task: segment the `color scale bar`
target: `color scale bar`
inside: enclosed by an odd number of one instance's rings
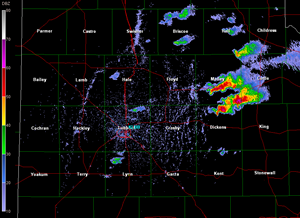
[[[2,212],[6,212],[6,11],[2,9]]]

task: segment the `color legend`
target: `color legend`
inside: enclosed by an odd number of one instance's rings
[[[2,9],[2,212],[6,212],[6,11]]]

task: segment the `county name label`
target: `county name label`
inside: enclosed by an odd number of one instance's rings
[[[176,78],[171,78],[167,77],[167,81],[172,81],[173,82],[178,81],[178,77]]]
[[[167,129],[165,130],[175,130],[179,131],[180,129],[180,127],[176,127],[176,126],[173,127],[169,126],[164,127]]]
[[[39,78],[33,77],[33,82],[44,82],[44,83],[48,80],[45,78]]]
[[[49,130],[49,127],[36,126],[32,126],[31,129],[32,130]]]
[[[37,33],[52,33],[52,30],[45,30],[37,29]]]
[[[31,173],[31,176],[35,176],[40,177],[48,176],[48,174],[46,173]]]
[[[96,33],[96,30],[89,30],[83,29],[83,33]]]
[[[75,78],[75,82],[87,82],[88,80],[86,78],[84,79]]]
[[[188,33],[188,30],[179,30],[173,29],[173,33]]]
[[[85,130],[89,131],[90,129],[90,127],[82,126],[81,127],[73,126],[73,130]]]
[[[211,81],[224,81],[224,78],[219,78],[211,77]]]

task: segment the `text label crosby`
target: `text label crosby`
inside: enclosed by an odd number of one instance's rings
[[[166,130],[179,130],[181,128],[179,127],[174,126],[176,127],[174,127],[170,126],[166,126]]]

